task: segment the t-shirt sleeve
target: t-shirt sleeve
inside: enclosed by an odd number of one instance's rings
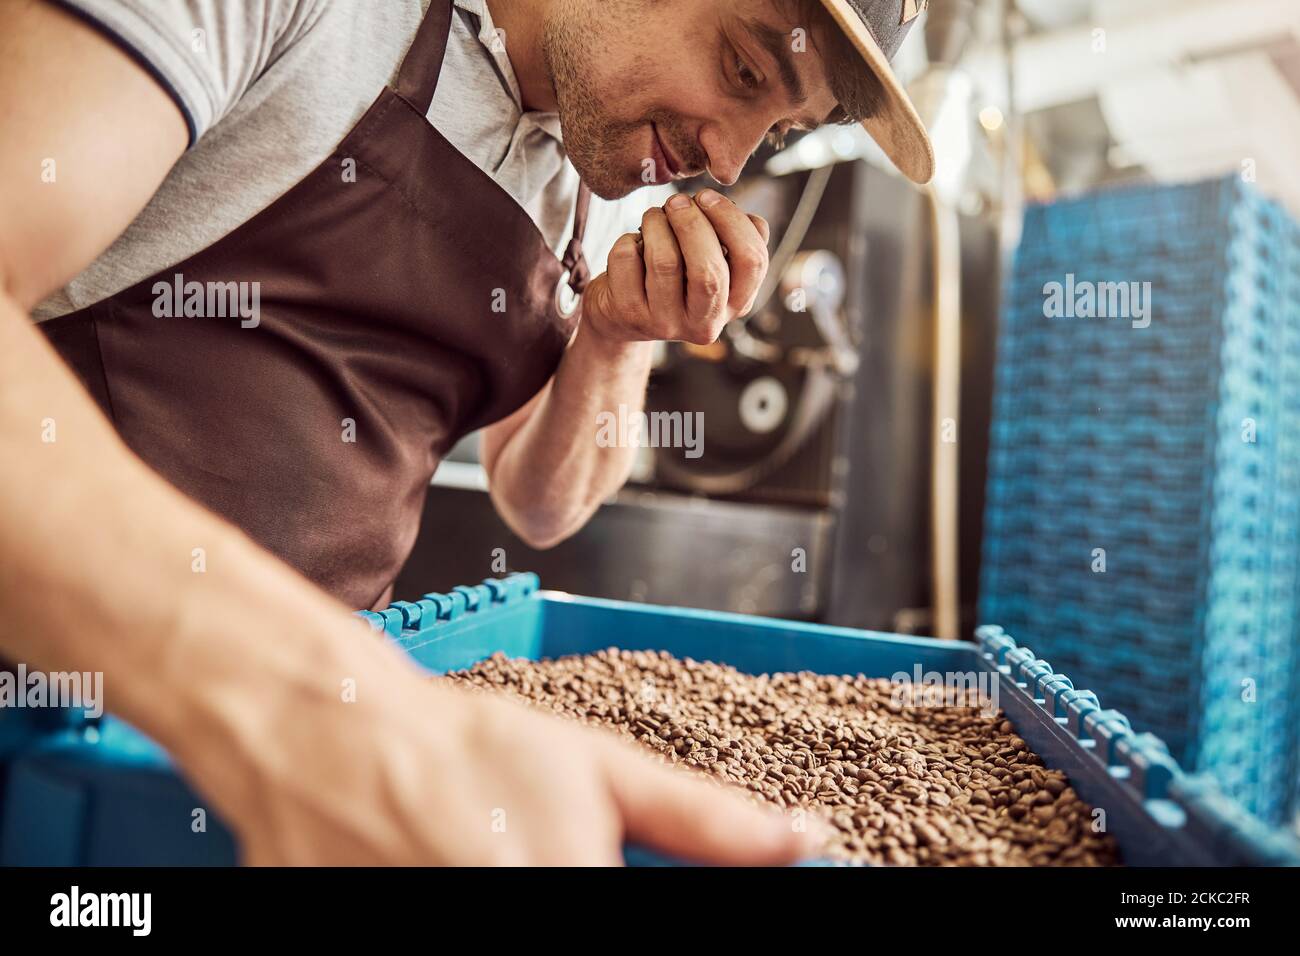
[[[314,21],[324,0],[53,0],[59,6],[93,26],[139,63],[175,101],[186,120],[191,146],[232,108],[265,70]]]

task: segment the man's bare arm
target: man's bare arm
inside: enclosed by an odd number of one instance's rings
[[[240,750],[203,745],[261,733],[269,677],[300,683],[313,654],[328,662],[328,644],[356,638],[345,611],[225,523],[184,497],[134,457],[26,314],[32,305],[74,276],[115,238],[145,204],[186,146],[186,127],[176,105],[130,58],[91,28],[53,6],[21,0],[0,1],[0,347],[0,640],[2,656],[52,669],[102,671],[109,706],[185,757],[189,768],[201,781],[224,781],[225,793],[250,778],[226,765]],[[190,562],[195,547],[205,548],[207,572],[195,575]],[[277,655],[266,653],[268,628],[285,642]],[[235,728],[234,712],[250,726]]]
[[[584,525],[598,507],[625,483],[633,463],[635,448],[597,446],[597,415],[625,405],[631,413],[642,410],[651,360],[651,343],[604,340],[588,326],[581,324],[551,383],[518,412],[484,431],[482,453],[494,506],[510,528],[532,547],[550,548]]]

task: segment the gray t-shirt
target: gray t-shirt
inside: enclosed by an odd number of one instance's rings
[[[64,6],[98,26],[148,68],[180,106],[190,128],[191,145],[124,233],[77,277],[35,307],[37,322],[90,305],[206,248],[273,202],[326,158],[395,75],[430,0],[59,0]],[[516,77],[484,0],[456,0],[447,53],[428,119],[445,137],[517,199],[558,254],[568,241],[579,178],[564,154],[558,115],[523,111]],[[593,275],[603,271],[608,250],[621,233],[635,231],[646,208],[664,203],[672,187],[651,187],[613,203],[594,198],[585,247]]]

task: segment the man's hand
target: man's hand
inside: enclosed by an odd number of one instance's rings
[[[768,225],[761,217],[744,214],[734,203],[714,190],[704,189],[694,199],[682,193],[672,197],[663,209],[650,209],[643,218],[641,233],[622,236],[608,254],[608,271],[592,281],[583,300],[583,324],[601,336],[614,341],[682,341],[705,346],[715,341],[727,323],[750,310],[768,268]]]
[[[253,757],[254,779],[210,781],[207,790],[232,797],[225,810],[241,835],[246,861],[255,864],[326,864],[619,865],[625,839],[688,860],[729,865],[783,865],[816,848],[814,832],[796,833],[789,819],[756,806],[738,794],[658,763],[607,732],[585,727],[485,693],[437,686],[382,646],[371,660],[340,662],[357,681],[355,703],[342,702],[336,694],[294,698],[291,717],[265,737]],[[200,777],[212,766],[205,753],[194,769]],[[248,730],[243,713],[234,719]]]

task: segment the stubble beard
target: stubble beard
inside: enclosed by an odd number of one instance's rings
[[[621,80],[616,92],[599,86],[594,68],[607,33],[608,24],[620,22],[609,7],[623,5],[630,0],[603,0],[602,24],[597,24],[589,6],[571,1],[557,3],[543,30],[543,55],[556,93],[565,151],[584,182],[603,199],[618,199],[647,183],[642,177],[643,166],[633,165],[641,159],[630,154],[638,133],[644,138],[647,120],[627,121],[612,117],[603,105],[607,100],[618,102],[638,92],[636,77],[644,75],[638,62]]]

